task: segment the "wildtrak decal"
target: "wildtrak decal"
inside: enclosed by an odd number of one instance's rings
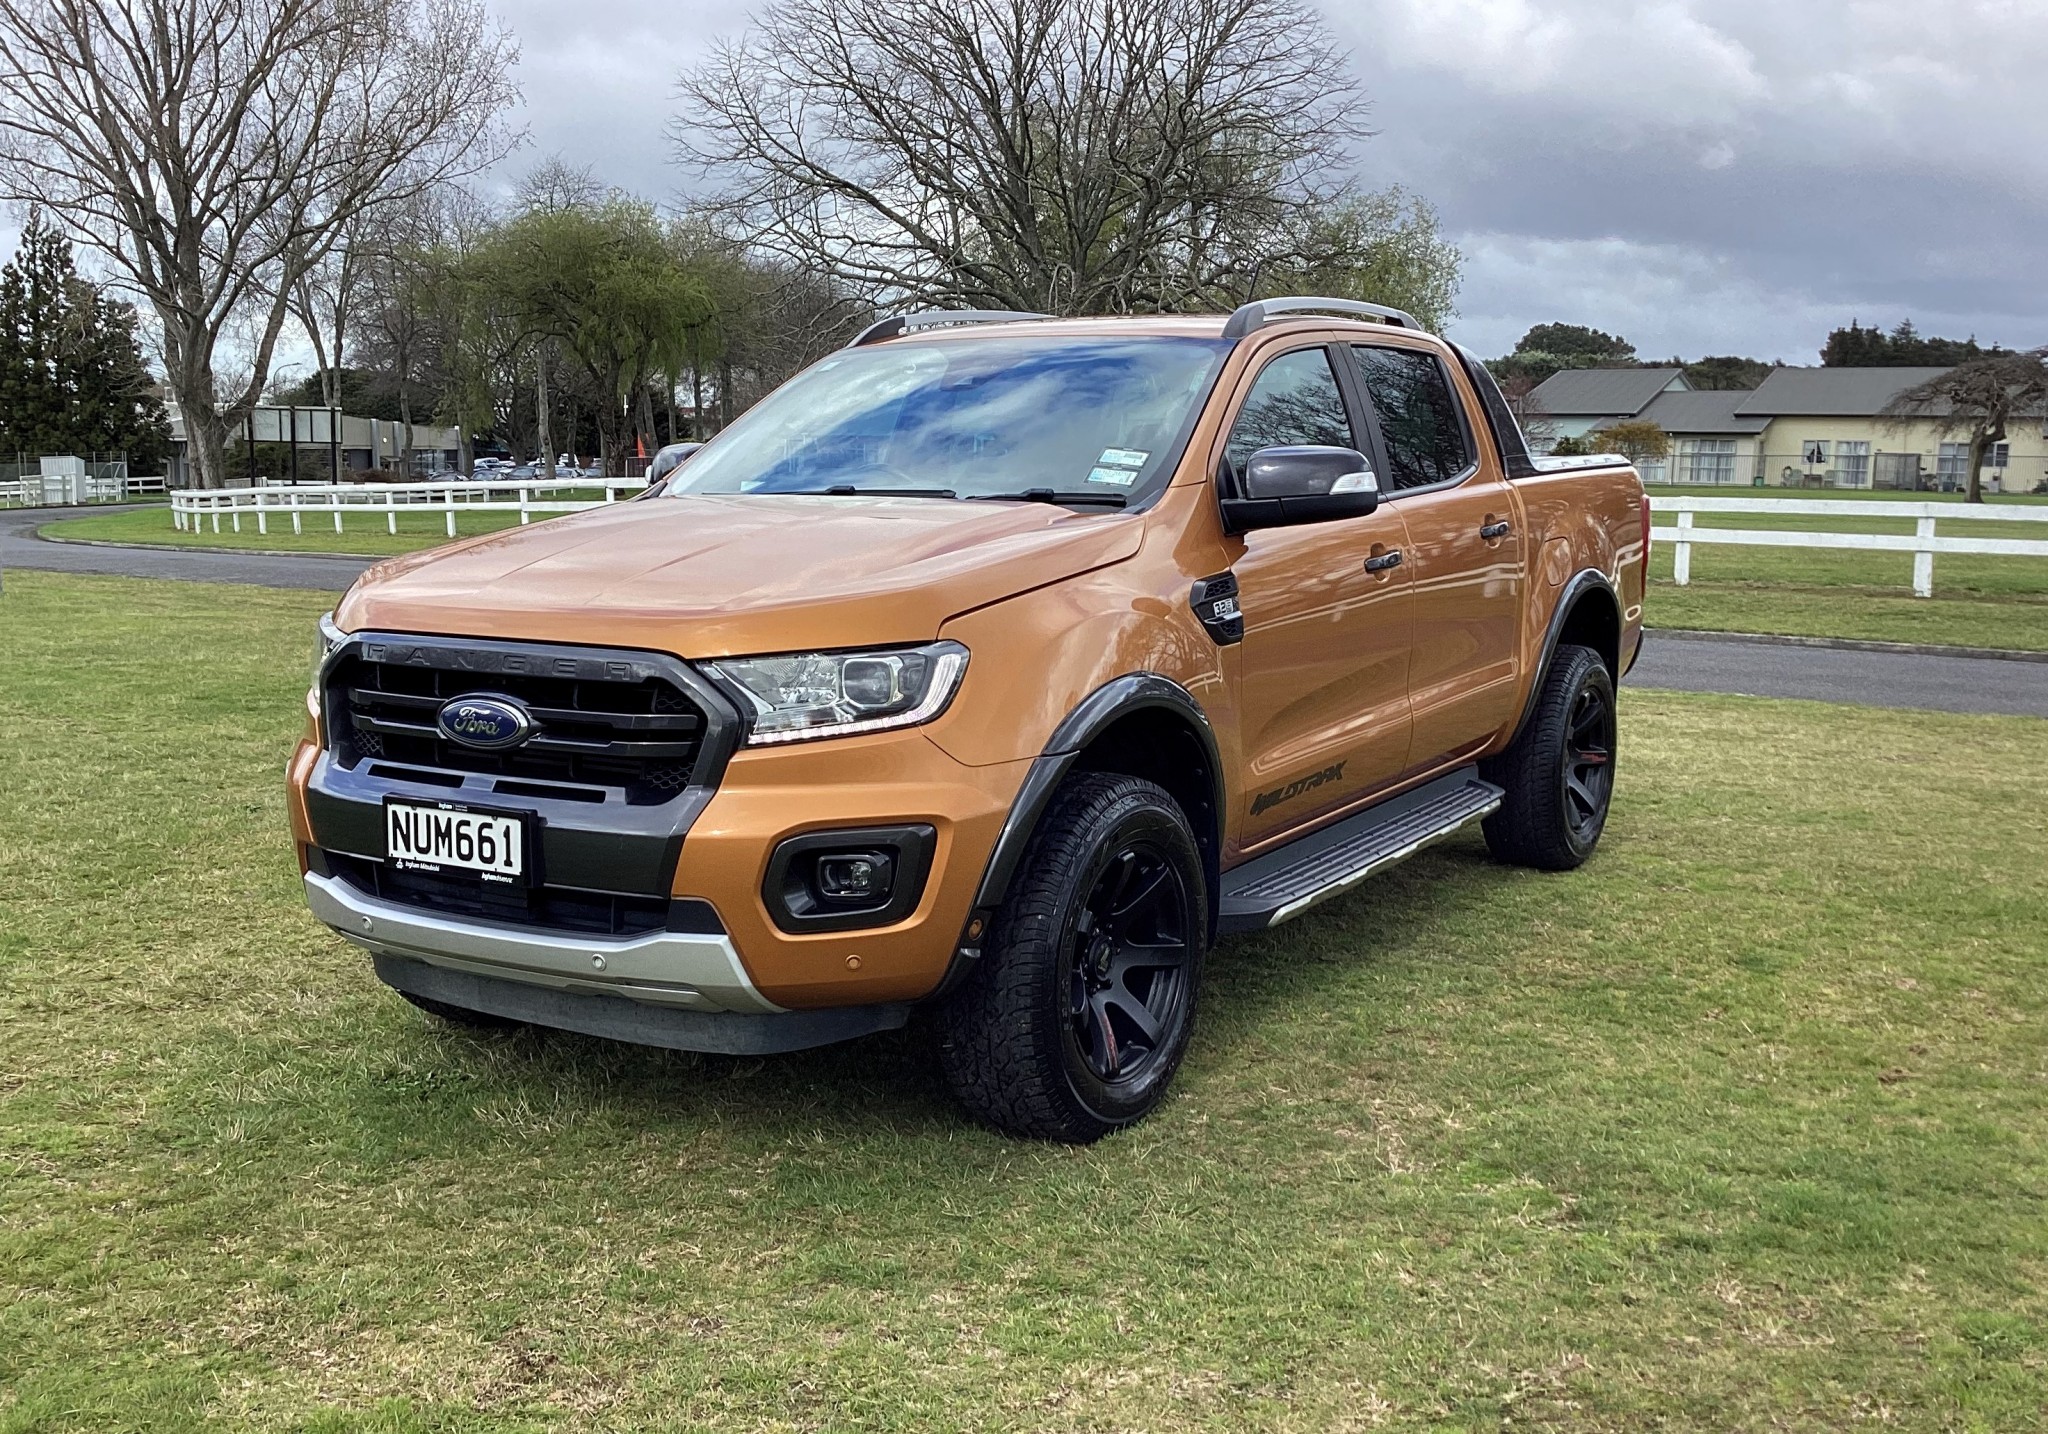
[[[1292,800],[1317,787],[1340,780],[1346,763],[1340,762],[1330,767],[1281,787],[1257,795],[1251,807],[1251,815],[1256,816],[1276,805]]]

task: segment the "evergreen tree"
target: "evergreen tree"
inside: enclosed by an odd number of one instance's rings
[[[15,256],[0,271],[0,450],[32,454],[127,454],[133,471],[158,469],[167,453],[170,435],[165,412],[141,353],[134,306],[109,297],[75,271],[70,243],[32,208]]]
[[[1981,358],[2002,356],[2010,351],[1995,345],[1987,351],[1973,338],[1961,340],[1922,336],[1910,320],[1903,321],[1888,334],[1876,327],[1864,328],[1854,319],[1849,326],[1831,331],[1821,356],[1824,367],[1897,367],[1906,366],[1945,367],[1971,362]]]
[[[1624,338],[1580,325],[1548,322],[1531,328],[1519,342],[1514,353],[1488,364],[1501,383],[1534,386],[1563,370],[1603,367],[1634,367],[1639,365],[1635,347]]]

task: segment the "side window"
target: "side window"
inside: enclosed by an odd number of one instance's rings
[[[1288,353],[1270,362],[1258,375],[1226,443],[1226,454],[1234,472],[1241,473],[1250,455],[1266,447],[1288,445],[1322,445],[1352,448],[1358,447],[1326,349],[1314,348]]]
[[[1473,456],[1457,399],[1436,356],[1417,350],[1355,346],[1354,351],[1365,387],[1376,410],[1391,472],[1389,485],[1396,490],[1424,487],[1454,479],[1472,464]]]

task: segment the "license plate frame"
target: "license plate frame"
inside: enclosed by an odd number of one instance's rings
[[[538,839],[541,823],[537,813],[436,798],[418,798],[387,795],[383,801],[385,861],[396,870],[412,871],[492,885],[531,887],[540,883]],[[489,867],[453,856],[438,859],[395,851],[394,812],[401,810],[507,824],[518,833],[518,871],[504,872],[502,862]],[[501,841],[504,828],[498,827],[493,835]]]

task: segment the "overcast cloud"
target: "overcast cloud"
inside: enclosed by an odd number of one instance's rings
[[[1646,357],[1730,352],[1810,364],[1828,329],[1853,317],[1888,326],[1909,315],[1924,331],[2031,346],[2048,340],[2048,0],[1323,0],[1332,28],[1350,44],[1378,134],[1357,151],[1364,184],[1405,183],[1435,204],[1468,260],[1454,335],[1488,354],[1503,352],[1534,322],[1583,322],[1626,335]],[[745,1],[492,0],[521,39],[531,145],[513,169],[555,152],[618,185],[670,200],[690,181],[669,163],[662,129],[676,109],[674,77],[717,37],[745,26]]]

